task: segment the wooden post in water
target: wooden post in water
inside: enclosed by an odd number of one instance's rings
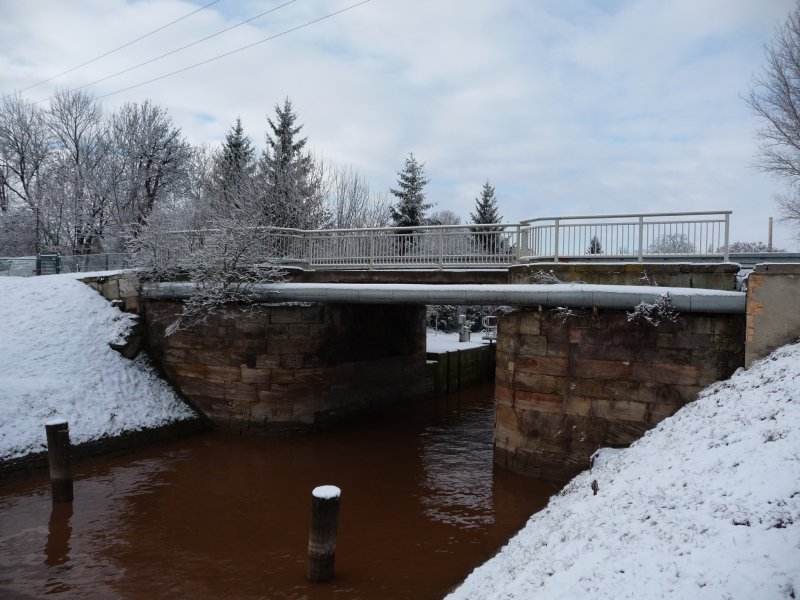
[[[69,430],[67,421],[60,419],[52,419],[45,424],[47,441],[49,470],[52,492],[52,503],[73,502],[73,482],[71,468]]]
[[[310,581],[316,583],[326,582],[333,578],[336,546],[338,530],[338,521],[341,490],[337,486],[325,485],[314,488],[312,492],[312,505],[311,524],[308,548],[308,576]]]

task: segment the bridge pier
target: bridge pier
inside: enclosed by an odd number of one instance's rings
[[[495,463],[534,477],[565,480],[589,466],[590,455],[600,447],[626,447],[645,432],[692,400],[704,386],[727,377],[744,362],[744,322],[739,314],[680,314],[675,323],[663,323],[657,327],[629,323],[624,310],[576,310],[528,309],[500,317],[498,330],[495,419]]]
[[[424,393],[426,360],[425,347],[424,307],[408,305],[269,304],[254,307],[252,311],[244,312],[234,306],[210,318],[205,325],[165,337],[164,330],[181,308],[180,301],[143,300],[149,350],[187,399],[219,427],[257,432],[305,430],[328,425],[348,415],[370,407]]]

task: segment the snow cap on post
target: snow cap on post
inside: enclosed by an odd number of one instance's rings
[[[322,499],[328,499],[337,498],[341,496],[341,491],[339,487],[332,485],[323,485],[317,487],[313,489],[312,494],[314,497]]]

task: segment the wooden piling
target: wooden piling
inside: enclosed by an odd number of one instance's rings
[[[45,424],[47,441],[49,469],[52,492],[52,503],[73,502],[73,482],[71,469],[70,446],[68,423],[62,419],[53,419]]]
[[[334,575],[335,554],[338,531],[339,506],[341,491],[338,487],[330,485],[316,487],[312,492],[312,505],[311,524],[308,548],[308,577],[311,582],[319,583],[331,580]]]

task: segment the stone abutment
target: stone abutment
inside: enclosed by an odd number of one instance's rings
[[[744,363],[744,320],[741,315],[717,315],[681,314],[674,323],[664,322],[657,326],[629,322],[625,310],[597,310],[569,311],[546,309],[526,309],[501,317],[499,323],[496,378],[495,463],[535,477],[566,479],[589,466],[591,454],[600,447],[620,447],[629,445],[649,429],[693,399],[704,386],[729,375]]]
[[[360,410],[396,400],[420,395],[427,392],[424,317],[424,306],[306,304],[300,305],[257,305],[245,311],[235,306],[209,318],[205,325],[164,337],[164,332],[181,308],[180,302],[144,300],[143,304],[149,350],[171,380],[176,383],[189,401],[216,424],[228,429],[257,432],[304,430],[328,425]]]

